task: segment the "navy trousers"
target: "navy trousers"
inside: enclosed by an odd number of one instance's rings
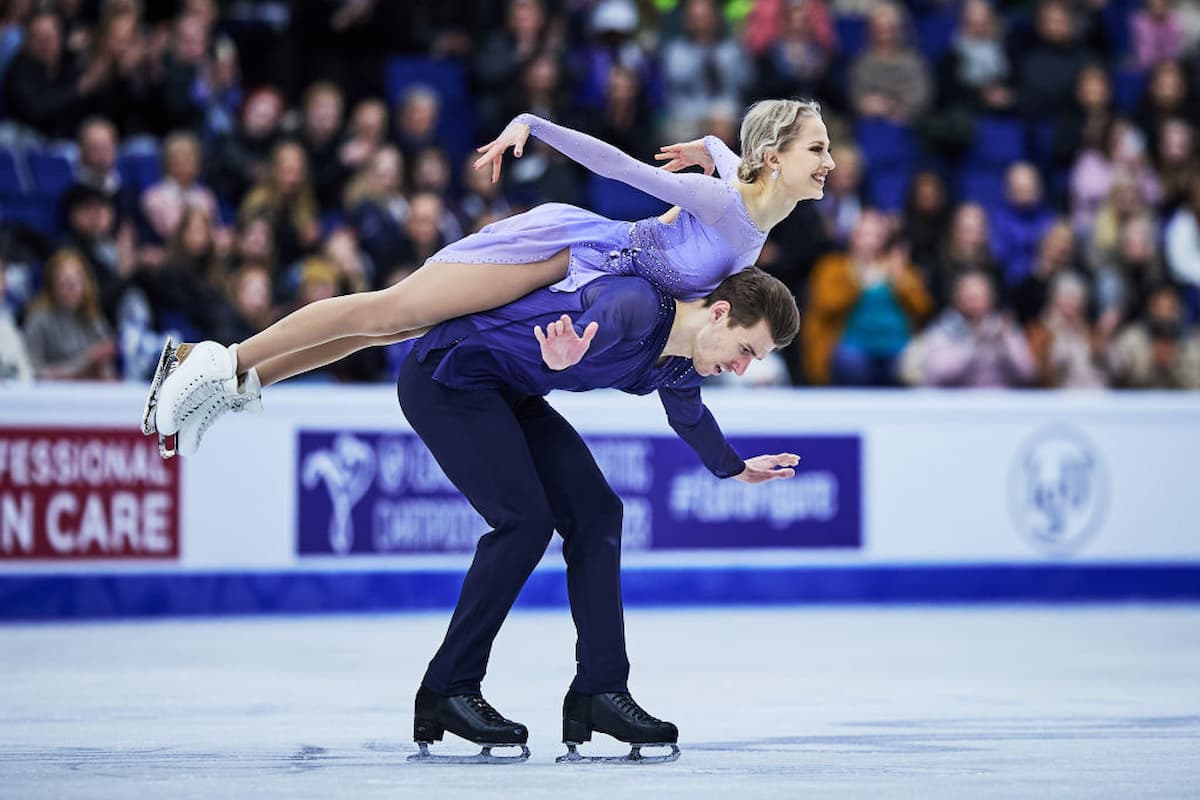
[[[570,606],[577,633],[577,672],[571,688],[587,694],[627,690],[629,665],[626,653],[620,583],[621,501],[608,484],[578,433],[540,396],[529,396],[510,389],[458,390],[444,386],[431,378],[444,351],[431,353],[423,365],[412,355],[403,363],[397,384],[402,410],[446,474],[492,528],[479,542],[443,643],[431,661],[422,683],[429,691],[448,696],[480,691],[494,639],[524,583],[543,555],[555,530],[562,535]]]

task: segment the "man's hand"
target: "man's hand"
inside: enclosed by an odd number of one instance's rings
[[[490,164],[492,169],[491,181],[495,184],[499,180],[504,153],[509,147],[513,147],[515,157],[521,157],[530,132],[529,125],[515,122],[509,124],[501,134],[494,140],[476,149],[483,155],[474,162],[473,167],[478,170]]]
[[[795,472],[793,468],[799,463],[799,455],[784,453],[773,455],[763,455],[745,460],[745,470],[734,477],[746,483],[755,484],[775,479],[793,477]]]
[[[691,166],[698,165],[702,167],[705,175],[712,175],[715,168],[714,162],[702,138],[692,141],[664,146],[660,147],[660,152],[654,155],[655,160],[669,162],[661,166],[668,171],[676,172]]]
[[[594,321],[588,324],[581,337],[577,335],[569,316],[564,314],[559,320],[548,324],[544,334],[540,325],[534,327],[534,334],[540,345],[543,360],[549,368],[556,371],[565,369],[579,362],[588,349],[598,329],[598,323]]]

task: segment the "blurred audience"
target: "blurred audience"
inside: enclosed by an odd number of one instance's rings
[[[291,308],[332,294],[381,288],[412,273],[443,244],[541,202],[587,203],[602,189],[586,170],[534,138],[494,184],[464,148],[491,139],[518,112],[528,111],[592,134],[648,164],[660,145],[713,134],[737,151],[741,114],[757,98],[800,96],[821,100],[837,163],[822,200],[801,204],[771,233],[757,262],[796,292],[803,310],[804,335],[742,387],[791,382],[841,385],[1192,386],[1200,296],[1200,8],[1189,0],[1032,0],[1020,3],[865,0],[538,0],[276,4],[283,12],[270,27],[246,23],[243,5],[201,0],[154,5],[125,0],[0,3],[0,262],[6,265],[0,328],[0,378],[20,375],[21,328],[34,330],[44,351],[47,327],[71,328],[72,352],[51,365],[30,358],[36,375],[145,378],[164,335],[242,340]],[[404,345],[365,352],[321,372],[324,380],[378,380],[408,351]],[[1009,136],[998,159],[985,137]],[[884,195],[895,210],[887,216],[872,204]]]
[[[712,107],[718,104],[740,106],[742,95],[748,88],[753,75],[753,65],[738,43],[727,32],[716,0],[681,0],[682,29],[680,34],[666,37],[661,50],[667,137],[673,141],[685,141],[695,139],[705,133],[703,123]]]
[[[42,289],[31,305],[24,326],[24,334],[31,361],[38,378],[42,380],[114,380],[117,376],[115,365],[116,348],[110,328],[99,306],[96,285],[83,258],[77,251],[63,248],[55,252],[46,263]]]
[[[7,303],[0,302],[0,387],[7,383],[30,383],[34,378],[34,369],[24,339],[13,314]],[[0,299],[6,295],[6,265],[0,260]]]
[[[912,46],[909,21],[902,6],[886,0],[879,0],[868,13],[868,46],[850,67],[849,90],[851,103],[857,114],[869,118],[882,118],[900,124],[908,125],[926,110],[932,98],[932,83],[928,64],[918,49]]]
[[[905,356],[905,374],[911,382],[921,385],[947,387],[1014,387],[1030,384],[1035,376],[1035,363],[1021,330],[1010,317],[996,310],[994,289],[988,276],[981,272],[972,271],[959,274],[953,288],[953,305],[942,313],[913,343]]]
[[[1162,389],[1200,389],[1200,332],[1185,325],[1179,294],[1171,285],[1164,284],[1153,290],[1148,298],[1144,315],[1118,335],[1109,354],[1109,365],[1115,385],[1122,388]]]
[[[1051,388],[1101,388],[1107,385],[1105,352],[1116,318],[1111,314],[1093,329],[1088,320],[1088,285],[1074,273],[1059,273],[1051,283],[1047,305],[1040,319],[1031,323],[1028,329],[1029,344],[1037,364],[1038,385]]]
[[[188,209],[195,208],[205,213],[210,220],[218,221],[218,203],[214,193],[200,183],[202,148],[200,140],[191,132],[175,132],[163,141],[163,179],[146,189],[141,198],[141,210],[154,235],[163,241],[171,240]]]
[[[1005,288],[1013,288],[1029,274],[1041,239],[1054,222],[1056,216],[1045,201],[1040,174],[1031,163],[1019,162],[1009,167],[1005,181],[1005,203],[994,210],[991,220],[992,251],[1000,265]]]
[[[864,211],[854,231],[848,252],[826,255],[813,268],[808,296],[808,312],[803,319],[803,358],[809,383],[863,386],[897,386],[896,360],[921,322],[933,309],[932,299],[913,265],[909,261],[906,243],[898,237],[891,222],[878,211]]]

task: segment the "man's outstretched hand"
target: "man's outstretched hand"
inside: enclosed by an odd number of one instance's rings
[[[763,455],[745,460],[745,470],[734,477],[746,483],[755,484],[779,478],[791,478],[794,474],[794,467],[799,463],[799,456],[788,453],[772,455]]]
[[[547,324],[544,334],[540,325],[534,327],[534,334],[540,345],[543,360],[551,370],[563,370],[579,362],[587,351],[598,329],[598,323],[594,321],[588,324],[581,336],[577,335],[570,317],[565,314],[558,320]]]

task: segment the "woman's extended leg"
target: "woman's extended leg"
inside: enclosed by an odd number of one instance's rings
[[[291,377],[334,362],[367,347],[387,345],[423,335],[430,328],[426,328],[379,337],[365,336],[354,336],[344,337],[267,360],[256,367],[261,385],[265,387]]]
[[[238,372],[243,372],[285,355],[347,337],[383,337],[428,327],[451,318],[504,305],[536,289],[552,284],[566,275],[569,250],[564,249],[547,260],[526,264],[477,264],[430,262],[390,288],[325,299],[302,307],[241,343],[237,348]]]

